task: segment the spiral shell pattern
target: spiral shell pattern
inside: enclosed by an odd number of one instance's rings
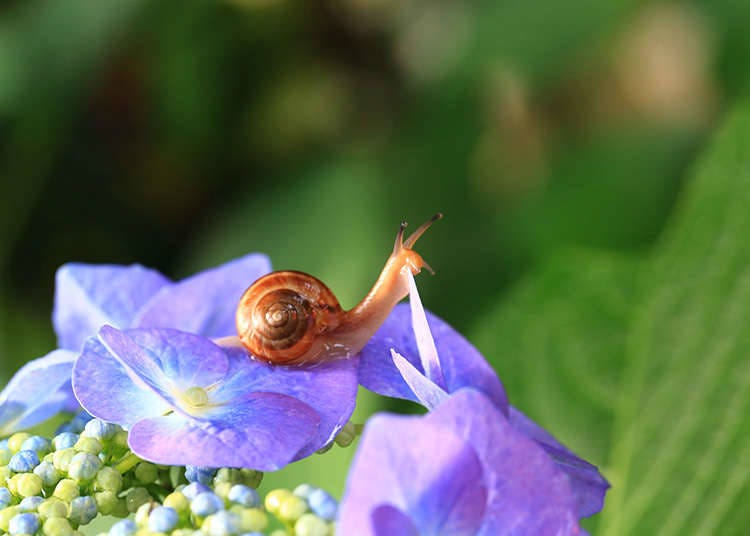
[[[310,353],[318,336],[336,325],[343,311],[337,299],[324,283],[310,275],[294,271],[282,271],[269,274],[259,279],[247,289],[240,300],[236,317],[237,330],[241,342],[255,358],[276,364],[299,364],[316,357]]]

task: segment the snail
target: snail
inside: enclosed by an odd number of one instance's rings
[[[442,218],[442,214],[438,213],[418,228],[412,235],[404,240],[405,222],[401,223],[392,252],[373,287],[361,302],[349,310],[344,310],[331,290],[319,279],[299,271],[279,271],[268,274],[255,281],[242,295],[236,313],[237,338],[232,339],[246,348],[253,358],[277,365],[296,365],[321,363],[333,359],[351,357],[359,352],[382,324],[398,302],[408,295],[408,283],[404,270],[409,270],[415,275],[425,268],[433,274],[432,269],[413,248],[414,244],[434,222]]]

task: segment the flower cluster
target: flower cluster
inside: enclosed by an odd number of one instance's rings
[[[578,457],[510,404],[500,380],[481,354],[449,325],[423,309],[411,271],[402,271],[410,296],[410,305],[398,305],[359,355],[312,366],[279,367],[254,360],[244,348],[224,343],[234,332],[234,308],[247,283],[271,270],[265,256],[251,255],[176,283],[142,267],[67,265],[58,271],[54,318],[60,348],[22,368],[0,395],[0,437],[9,436],[0,445],[0,530],[14,534],[73,535],[99,513],[122,517],[135,514],[111,527],[110,536],[150,533],[186,535],[198,530],[211,536],[263,533],[324,536],[336,530],[342,535],[429,534],[582,534],[578,521],[601,510],[608,484],[595,467]],[[358,384],[384,396],[413,400],[429,410],[424,416],[375,415],[367,422],[340,507],[326,491],[308,486],[269,492],[262,502],[256,489],[262,471],[273,471],[335,443],[348,446],[362,429],[350,423]],[[21,431],[79,403],[85,410],[50,439]]]

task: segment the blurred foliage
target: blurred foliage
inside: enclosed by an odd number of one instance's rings
[[[357,301],[377,276],[401,219],[416,225],[438,210],[447,215],[423,240],[419,250],[438,273],[418,278],[425,304],[464,332],[473,333],[500,373],[513,401],[576,449],[604,466],[618,489],[603,520],[610,533],[651,532],[661,518],[673,532],[694,526],[695,506],[710,487],[721,488],[703,449],[663,443],[685,452],[685,463],[698,467],[701,488],[680,481],[629,500],[635,489],[649,489],[647,459],[635,417],[655,409],[648,421],[666,426],[680,409],[671,397],[691,371],[699,373],[697,347],[711,351],[709,340],[692,340],[682,363],[653,326],[696,331],[700,314],[719,319],[730,281],[718,279],[695,289],[707,302],[680,297],[680,272],[698,286],[697,270],[707,269],[711,222],[722,209],[706,207],[704,240],[682,251],[679,222],[660,240],[688,167],[727,108],[749,94],[750,3],[740,0],[647,1],[377,0],[247,0],[160,2],[153,0],[15,0],[0,6],[0,380],[55,345],[49,322],[54,270],[65,261],[144,263],[177,278],[255,249],[269,253],[276,267],[310,271],[330,285],[346,307]],[[341,491],[352,449],[336,449],[275,476],[288,484],[303,480]],[[732,172],[703,170],[688,196],[711,200],[748,191],[747,182],[722,183]],[[732,504],[706,505],[704,528],[732,528]],[[379,407],[399,407],[368,396],[357,411],[360,420]],[[675,464],[666,460],[656,476],[680,473],[688,480],[693,471]],[[742,161],[717,152],[715,167],[739,170]],[[659,293],[672,273],[676,279],[674,304]],[[711,382],[689,401],[691,411],[708,401]],[[708,422],[684,423],[687,439]],[[735,436],[715,440],[724,453]],[[687,221],[693,209],[684,207],[677,221]],[[686,513],[668,508],[672,496]]]

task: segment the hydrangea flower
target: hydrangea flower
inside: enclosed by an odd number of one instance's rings
[[[85,409],[94,416],[129,429],[129,445],[140,457],[159,464],[219,467],[245,467],[265,471],[277,469],[295,459],[311,454],[331,441],[353,412],[357,387],[357,359],[342,359],[313,367],[279,367],[253,360],[244,348],[219,346],[207,338],[171,329],[142,329],[120,330],[105,325],[99,332],[99,336],[88,340],[73,372],[73,383],[76,395]]]
[[[346,490],[340,508],[339,531],[343,534],[356,534],[362,536],[411,536],[433,534],[492,536],[503,534],[527,535],[554,534],[562,536],[580,534],[577,518],[576,501],[568,479],[538,444],[517,431],[488,397],[476,390],[465,388],[450,395],[426,416],[375,415],[368,423],[348,477]]]
[[[480,391],[490,400],[515,430],[537,442],[570,480],[576,499],[578,517],[587,517],[601,510],[605,494],[609,486],[595,466],[578,457],[542,428],[509,404],[503,388],[496,374],[480,353],[472,345],[445,322],[423,309],[413,277],[409,277],[410,303],[397,306],[384,324],[362,351],[359,375],[361,384],[372,391],[383,395],[415,401],[430,409],[436,408],[452,393],[466,387]]]
[[[58,340],[59,348],[21,368],[0,395],[0,436],[33,426],[64,410],[74,411],[79,407],[72,391],[70,381],[73,364],[85,340],[105,324],[120,328],[139,327],[169,327],[210,337],[223,337],[235,334],[234,316],[237,300],[246,287],[256,279],[270,271],[270,262],[265,255],[252,254],[200,273],[175,284],[158,272],[141,266],[95,265],[72,263],[64,265],[57,271],[53,316],[53,324]]]

